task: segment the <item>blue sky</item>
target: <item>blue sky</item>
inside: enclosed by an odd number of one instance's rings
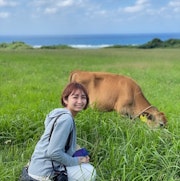
[[[120,34],[129,33],[153,33],[180,32],[180,0],[0,0],[0,35],[43,35],[82,34],[109,34],[116,33]]]

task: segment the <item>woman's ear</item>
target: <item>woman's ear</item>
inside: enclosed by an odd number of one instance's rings
[[[67,107],[68,101],[68,100],[64,98],[63,97],[63,101]]]

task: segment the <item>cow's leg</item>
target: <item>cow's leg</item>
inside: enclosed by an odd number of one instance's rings
[[[132,118],[134,116],[132,108],[133,108],[133,103],[132,99],[126,98],[127,99],[123,98],[116,103],[114,108],[120,115],[127,116],[130,118]]]

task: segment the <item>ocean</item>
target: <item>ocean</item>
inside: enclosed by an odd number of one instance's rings
[[[162,41],[170,39],[180,39],[180,33],[154,33],[150,34],[151,33],[147,34],[102,34],[82,35],[39,35],[19,36],[0,36],[0,43],[9,43],[18,41],[23,42],[34,47],[48,46],[55,45],[66,45],[77,48],[98,48],[116,45],[140,45],[148,42],[155,38],[158,38],[162,40]]]

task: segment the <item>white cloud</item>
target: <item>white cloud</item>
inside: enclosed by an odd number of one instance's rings
[[[174,20],[175,20],[175,19],[180,17],[179,14],[180,16],[180,1],[178,0],[172,0],[170,1],[166,4],[162,4],[161,7],[154,7],[154,9],[148,9],[148,11],[147,11],[150,15],[156,17],[154,16],[158,16],[160,18],[170,20],[168,19]]]
[[[8,18],[10,14],[7,12],[0,12],[0,17],[1,19]]]
[[[76,8],[79,8],[83,6],[83,4],[87,1],[85,0],[47,0],[49,1],[41,0],[33,0],[32,2],[28,2],[30,3],[28,4],[34,8],[34,12],[32,13],[38,12],[38,15],[43,14],[55,14],[59,12],[66,11],[66,15],[67,13],[67,8],[71,9],[69,10],[74,10],[75,12]]]
[[[43,11],[44,11],[44,14],[53,14],[57,13],[61,8],[62,11],[62,8],[70,7],[73,6],[74,3],[73,0],[62,0],[64,1],[60,0],[62,1],[54,1],[54,3],[47,4]]]
[[[48,2],[46,2],[43,0],[34,0],[31,2],[28,3],[36,7],[38,7],[48,4],[49,0]],[[51,2],[51,1],[50,0],[50,2]]]
[[[46,8],[53,7],[65,7],[74,6],[72,5],[82,3],[82,0],[50,0],[46,1],[42,0],[34,0],[34,1],[29,4],[31,4],[35,6],[36,7],[43,7],[41,8],[46,7]]]
[[[46,8],[44,11],[45,14],[55,14],[57,12],[57,8]]]
[[[98,11],[97,14],[102,15],[106,15],[107,13],[107,11],[105,10],[100,10],[102,11]]]
[[[7,6],[17,6],[15,5],[19,4],[14,1],[2,0],[0,0],[0,1],[0,7]]]
[[[6,6],[7,3],[3,0],[0,0],[0,6]]]
[[[170,0],[169,5],[173,7],[180,6],[180,1],[171,1]]]
[[[126,7],[124,8],[124,12],[131,13],[133,13],[141,11],[147,7],[148,5],[149,7],[149,3],[148,0],[137,0],[135,4],[136,5]]]
[[[62,7],[72,6],[74,4],[73,0],[64,0],[59,2],[58,1],[57,6]]]
[[[180,12],[180,1],[178,0],[174,0],[176,1],[170,1],[169,4],[170,7],[174,9],[172,10],[176,13]]]

